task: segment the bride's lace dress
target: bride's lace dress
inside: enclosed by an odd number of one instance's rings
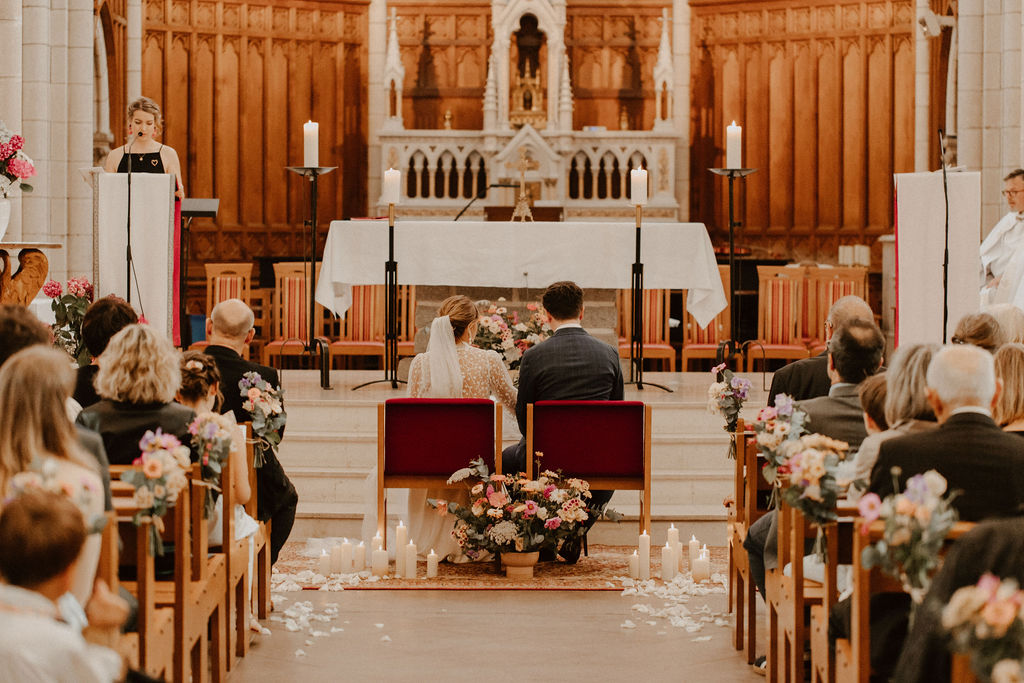
[[[447,558],[451,561],[467,561],[451,533],[455,519],[452,515],[440,515],[425,503],[428,498],[438,498],[463,504],[470,502],[468,492],[464,489],[411,489],[409,493],[408,510],[410,539],[414,541],[420,555],[426,555],[432,548],[442,558]],[[463,377],[462,398],[489,398],[493,395],[513,416],[515,413],[517,391],[505,366],[499,355],[494,351],[475,348],[465,342],[456,346],[459,365]],[[427,352],[416,356],[411,365],[409,379],[409,396],[414,397],[430,397],[430,366]]]

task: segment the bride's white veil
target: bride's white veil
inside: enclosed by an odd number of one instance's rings
[[[461,398],[463,378],[458,359],[453,330],[449,316],[445,315],[434,319],[431,325],[426,357],[429,370],[429,386],[426,394],[431,397],[446,398]]]

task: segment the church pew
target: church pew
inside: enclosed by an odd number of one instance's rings
[[[221,549],[225,557],[225,613],[226,665],[229,672],[233,667],[236,656],[243,657],[247,654],[250,643],[248,625],[250,611],[249,580],[249,539],[235,540],[235,518],[233,512],[236,501],[233,488],[230,484],[233,468],[229,457],[223,464],[221,474],[222,506],[221,525],[223,542]],[[255,498],[256,493],[253,489],[251,497]]]
[[[202,647],[193,649],[192,671],[194,680],[206,680],[206,668],[208,660],[211,667],[213,682],[218,683],[226,680],[227,656],[227,592],[226,558],[224,552],[212,553],[209,546],[209,527],[204,504],[206,486],[202,479],[201,464],[193,463],[192,468],[190,504],[191,580],[188,584],[188,599],[194,608],[196,628],[207,633],[200,643],[206,642],[207,646],[205,653]]]
[[[254,464],[256,440],[252,436],[252,422],[243,422],[241,426],[246,437],[246,462],[251,493],[249,501],[244,505],[246,512],[259,523],[259,529],[253,537],[255,558],[255,575],[252,582],[252,591],[249,601],[256,606],[256,613],[259,619],[266,619],[271,611],[270,581],[272,570],[270,559],[270,520],[263,522],[258,520],[258,483]]]

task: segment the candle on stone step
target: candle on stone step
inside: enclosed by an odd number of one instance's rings
[[[320,574],[326,577],[330,575],[331,571],[331,559],[325,549],[322,551],[319,559],[318,570]]]
[[[396,574],[400,577],[404,575],[405,565],[405,559],[404,550],[405,546],[408,541],[408,530],[401,519],[395,531],[395,546]]]
[[[634,552],[629,558],[629,567],[628,565],[629,577],[632,579],[637,579],[639,574],[639,556],[637,550],[634,550]]]
[[[363,541],[360,541],[359,545],[354,547],[353,554],[353,571],[358,573],[365,569],[366,559],[366,547]]]
[[[400,198],[401,171],[396,169],[389,169],[384,172],[382,190],[382,199],[384,204],[399,204]]]
[[[733,120],[731,125],[727,126],[726,133],[726,168],[733,169],[737,169],[742,168],[742,127],[737,125]]]
[[[688,553],[691,572],[693,570],[693,566],[699,555],[700,543],[693,534],[688,544]]]
[[[377,532],[374,537],[371,541],[371,551],[381,549],[383,546],[383,540],[381,536],[380,532]]]
[[[638,546],[639,557],[638,578],[641,580],[648,580],[650,577],[650,556],[651,540],[646,530],[640,535]]]
[[[388,572],[388,556],[387,551],[381,548],[373,549],[371,556],[371,571],[374,576],[387,576]]]
[[[347,574],[352,572],[353,558],[353,547],[350,541],[346,537],[340,547],[340,555],[339,562],[340,566],[339,571],[340,573]]]
[[[647,204],[648,192],[648,174],[646,170],[642,168],[630,170],[631,191],[630,196],[630,203],[635,206],[642,206]]]
[[[436,578],[438,574],[438,569],[439,557],[432,548],[427,556],[427,567],[426,578]]]
[[[709,555],[702,553],[695,561],[693,566],[692,575],[693,581],[699,583],[708,580],[710,577],[710,562]]]
[[[679,529],[675,528],[674,523],[672,523],[667,531],[667,542],[674,548],[679,541]]]
[[[318,155],[319,149],[318,122],[307,121],[303,126],[304,156],[303,166],[308,167],[319,167],[319,159]]]
[[[342,573],[342,552],[340,544],[336,544],[331,547],[330,554],[330,569],[331,573]]]
[[[661,560],[662,560],[661,571],[663,581],[670,582],[675,578],[677,562],[673,546],[667,541],[665,545],[662,549]]]
[[[416,579],[417,559],[417,548],[414,542],[410,540],[404,549],[404,553],[405,557],[404,562],[404,569],[403,576],[407,579]]]

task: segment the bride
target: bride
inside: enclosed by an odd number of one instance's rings
[[[495,351],[475,348],[469,344],[477,332],[479,314],[475,304],[465,295],[455,295],[445,300],[431,326],[427,351],[413,358],[409,378],[409,393],[410,397],[455,398],[488,398],[494,395],[511,415],[515,416],[517,391],[501,358]],[[441,516],[425,502],[430,498],[438,498],[468,504],[468,491],[447,489],[410,489],[408,505],[410,538],[424,554],[431,548],[443,559],[456,562],[468,561],[451,534],[454,524],[454,516]]]

